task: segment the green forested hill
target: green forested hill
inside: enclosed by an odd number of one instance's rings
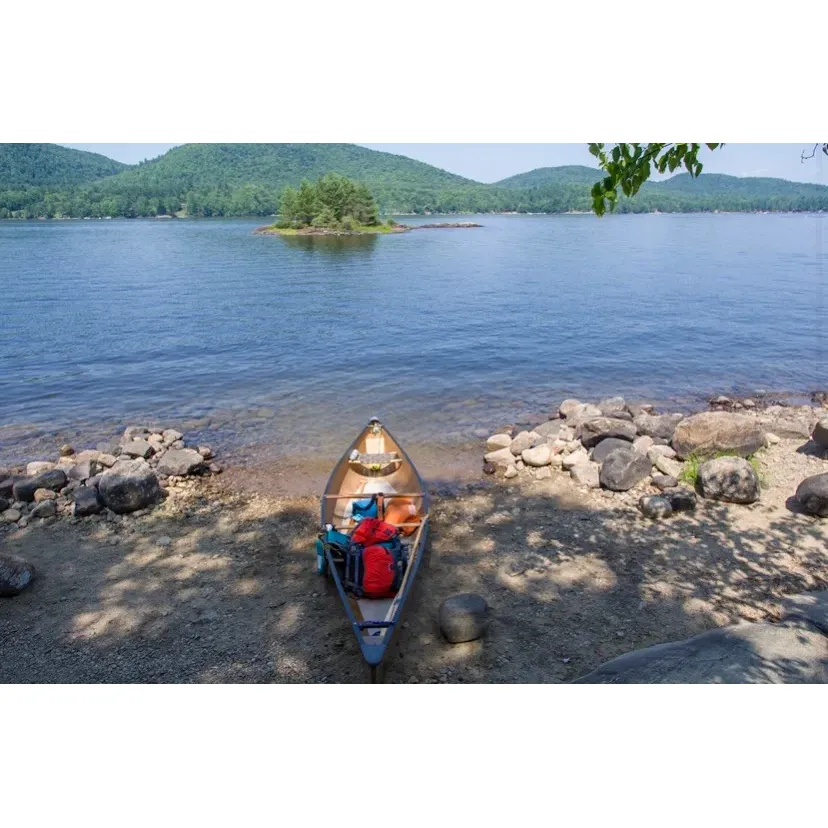
[[[173,149],[159,158],[130,167],[97,155],[48,144],[0,144],[0,218],[186,215],[197,216],[270,216],[277,212],[283,188],[333,172],[368,185],[383,213],[517,212],[550,213],[591,210],[590,186],[603,175],[600,170],[579,166],[537,169],[487,186],[411,159],[350,144],[188,144]],[[703,173],[697,180],[685,174],[660,182],[647,182],[636,197],[619,201],[617,212],[666,212],[786,210],[805,211],[828,210],[828,187],[773,179],[741,178]]]
[[[591,186],[605,175],[602,170],[579,165],[564,165],[566,166],[537,168],[528,172],[515,175],[497,182],[491,186],[499,188],[516,188],[523,189],[546,185],[586,185]]]
[[[128,169],[127,165],[98,154],[71,149],[54,144],[26,144],[0,143],[0,190],[33,187],[58,187],[76,185],[113,175]]]

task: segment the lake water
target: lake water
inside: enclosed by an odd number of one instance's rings
[[[825,363],[828,328],[825,321],[826,217],[802,215],[647,215],[639,216],[477,216],[483,229],[426,230],[382,237],[286,239],[251,235],[260,220],[0,222],[0,461],[31,459],[32,452],[61,439],[91,440],[145,420],[193,428],[231,454],[287,455],[308,448],[336,455],[369,416],[378,415],[405,441],[459,443],[486,429],[543,411],[567,396],[594,398],[612,394],[688,407],[712,393],[807,392],[828,386]]]

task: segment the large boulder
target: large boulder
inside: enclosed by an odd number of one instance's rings
[[[103,503],[114,512],[121,514],[132,512],[152,505],[161,499],[161,491],[157,476],[147,462],[141,459],[121,460],[101,475],[98,490]]]
[[[613,491],[627,491],[649,476],[651,469],[651,464],[647,457],[630,448],[628,449],[617,449],[608,455],[601,466],[600,476],[600,483],[602,487]]]
[[[672,414],[654,415],[644,413],[635,417],[633,422],[639,434],[653,438],[658,438],[670,441],[673,437],[677,424],[683,419],[683,415],[679,414]]]
[[[25,477],[14,483],[13,492],[15,500],[25,502],[33,502],[35,492],[39,489],[49,489],[57,492],[66,485],[67,479],[63,470],[53,469],[31,477]]]
[[[828,591],[816,591],[788,597],[782,603],[783,614],[782,621],[802,620],[815,627],[824,635],[828,636]]]
[[[580,423],[577,435],[583,445],[588,448],[593,447],[605,439],[614,438],[626,440],[631,444],[636,435],[635,426],[631,422],[617,418],[597,417]]]
[[[745,504],[755,502],[760,497],[760,484],[758,476],[749,462],[741,457],[720,457],[706,462],[699,467],[698,478],[699,486],[704,497],[727,502]]]
[[[160,459],[158,466],[158,471],[162,474],[182,476],[198,471],[204,467],[205,460],[196,450],[183,448],[169,451]],[[514,462],[514,456],[511,461]]]
[[[611,437],[601,441],[593,450],[591,457],[594,462],[599,463],[603,463],[607,456],[613,451],[617,449],[631,449],[630,442],[619,438]]]
[[[806,623],[793,619],[780,624],[744,623],[711,630],[683,641],[667,643],[628,653],[606,663],[574,682],[578,684],[756,684],[765,683],[782,684],[805,683],[822,684],[828,682],[828,637]]]
[[[16,556],[0,554],[0,597],[12,597],[19,594],[30,585],[35,575],[34,567],[26,561]]]
[[[481,596],[470,593],[465,593],[452,596],[444,600],[439,609],[439,626],[444,637],[451,643],[460,643],[472,641],[480,638],[485,632],[489,622],[488,604]]]
[[[822,417],[817,423],[813,432],[812,439],[823,448],[828,448],[828,417]]]
[[[796,491],[796,499],[806,513],[821,517],[828,517],[828,473],[821,473],[807,478],[801,482]]]
[[[681,420],[676,427],[672,442],[673,447],[680,459],[685,459],[692,454],[703,456],[711,456],[720,452],[728,452],[744,457],[752,455],[764,445],[764,431],[755,419],[747,416],[725,412],[704,412]]]

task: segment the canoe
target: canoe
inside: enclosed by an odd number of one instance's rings
[[[319,562],[322,572],[336,588],[367,668],[370,683],[380,683],[384,677],[384,660],[398,633],[407,601],[411,594],[423,557],[428,535],[429,498],[422,480],[413,463],[401,446],[379,419],[373,418],[349,447],[332,472],[323,495],[321,507],[322,532],[329,526],[348,535],[357,524],[352,516],[353,504],[378,493],[380,517],[398,527],[407,555],[407,567],[399,589],[393,598],[382,600],[357,598],[347,592],[343,585],[341,565],[337,564],[329,548],[324,551],[325,559]]]

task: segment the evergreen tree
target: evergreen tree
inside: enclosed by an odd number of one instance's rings
[[[300,186],[296,197],[293,220],[302,226],[309,226],[319,212],[319,199],[317,193],[317,189],[307,181],[303,181]]]

